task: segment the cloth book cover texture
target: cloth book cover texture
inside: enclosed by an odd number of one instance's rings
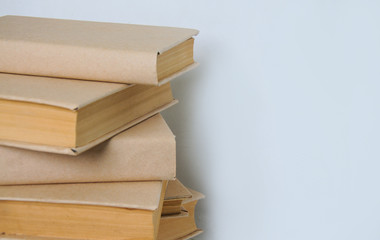
[[[196,66],[196,62],[185,64],[182,69],[159,80],[157,70],[157,61],[158,56],[198,34],[198,30],[180,28],[97,22],[14,16],[2,16],[0,20],[0,72],[69,78],[115,82],[157,85],[164,83]]]
[[[33,151],[4,146],[0,146],[0,185],[29,184],[58,183],[93,182],[122,181],[153,180],[169,180],[174,178],[176,173],[176,146],[175,137],[160,114],[156,115],[102,143],[97,146],[78,156],[72,156]]]

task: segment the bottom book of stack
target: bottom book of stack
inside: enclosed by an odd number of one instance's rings
[[[35,185],[0,186],[0,239],[28,239],[32,240],[61,239],[87,239],[91,240],[110,239],[135,239],[146,240],[150,239],[169,240],[187,239],[195,236],[202,232],[196,225],[194,215],[195,207],[199,199],[204,197],[201,193],[186,188],[178,180],[168,181],[122,182],[102,183],[55,184]]]

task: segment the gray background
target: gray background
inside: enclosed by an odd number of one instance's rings
[[[199,68],[175,80],[172,85],[176,97],[182,102],[163,114],[178,140],[178,177],[188,186],[205,193],[208,197],[200,202],[197,214],[198,225],[205,229],[205,233],[196,239],[322,240],[376,240],[380,239],[379,146],[379,116],[380,1],[309,1],[305,0],[293,1],[167,1],[8,1],[0,0],[0,15],[9,14],[115,22],[196,28],[202,32],[196,37],[195,58],[201,64]]]

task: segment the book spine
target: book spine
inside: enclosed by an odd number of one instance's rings
[[[157,60],[157,53],[151,52],[135,51],[131,51],[116,49],[92,48],[85,46],[81,46],[61,45],[57,43],[49,43],[26,41],[20,41],[4,39],[0,39],[0,72],[13,73],[29,75],[45,76],[89,80],[112,82],[158,85],[156,64]]]

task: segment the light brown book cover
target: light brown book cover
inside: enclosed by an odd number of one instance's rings
[[[97,104],[102,100],[110,98],[119,94],[124,94],[126,90],[137,85],[133,85],[99,82],[85,81],[33,76],[0,73],[0,101],[9,104],[23,103],[32,104],[33,108],[23,111],[14,112],[13,108],[0,106],[0,145],[10,146],[40,151],[73,155],[77,155],[89,149],[151,116],[175,104],[177,101],[171,98],[162,100],[160,96],[149,96],[149,99],[144,99],[137,103],[135,99],[143,97],[130,94],[131,102],[117,102],[118,106],[122,106],[124,109],[118,110],[120,114],[106,120],[110,123],[109,127],[110,131],[83,145],[73,147],[69,147],[31,143],[30,142],[9,140],[9,136],[17,133],[20,137],[26,136],[37,137],[44,141],[42,133],[49,137],[53,133],[65,137],[67,133],[60,128],[69,126],[65,122],[55,125],[54,131],[49,128],[43,129],[42,122],[35,120],[39,113],[30,113],[35,107],[46,106],[70,113],[74,113],[87,110]],[[20,129],[19,126],[12,126],[14,123],[9,114],[16,114],[17,120],[22,122],[24,129]],[[113,104],[105,105],[102,112],[109,113],[112,106],[117,104]],[[129,116],[128,108],[132,108],[135,118]],[[60,121],[59,117],[54,117],[45,121]],[[90,119],[82,124],[83,126],[95,119]],[[28,136],[24,131],[28,129]],[[132,120],[125,121],[127,118]],[[159,89],[155,90],[163,92]],[[127,101],[123,99],[119,101]],[[150,103],[145,103],[149,100]]]
[[[73,204],[98,205],[127,208],[132,208],[151,210],[157,209],[160,201],[159,195],[162,188],[162,182],[125,182],[123,183],[107,183],[85,184],[69,184],[18,186],[0,186],[0,200],[22,201],[26,201]],[[194,220],[194,203],[205,196],[200,193],[190,189],[191,197],[184,201],[184,207],[188,206],[193,209],[183,209],[183,213],[176,216],[162,216],[160,220],[160,227],[158,230],[158,239],[163,239],[162,236],[170,236],[170,239],[183,240],[192,238],[202,233],[201,229],[196,228]],[[171,198],[169,195],[181,196],[185,193],[180,182],[177,180],[169,182],[165,199]],[[65,239],[63,238],[51,238],[32,236],[0,235],[0,239],[21,239],[28,240]],[[176,229],[176,223],[183,225],[182,221],[191,227],[185,227],[185,231]],[[189,211],[189,214],[185,214]]]
[[[78,156],[73,156],[20,149],[12,147],[0,146],[0,185],[34,184],[55,183],[103,182],[116,181],[161,180],[169,180],[174,178],[176,173],[176,146],[175,137],[160,114],[157,114],[91,149]],[[169,191],[176,195],[178,187],[176,183],[172,183]]]
[[[181,206],[184,200],[191,198],[192,196],[191,192],[177,179],[171,181],[170,182],[169,180],[165,195],[165,200],[163,204],[162,216],[172,216],[176,215],[181,214]]]
[[[171,181],[170,182],[169,180],[165,195],[165,200],[180,199],[188,199],[192,197],[192,193],[177,179]]]
[[[0,186],[0,219],[0,232],[10,235],[19,234],[50,237],[99,239],[156,239],[158,232],[162,207],[167,181],[147,181],[143,182],[125,182],[66,184],[31,185],[7,186]]]
[[[38,202],[87,205],[106,206],[134,209],[156,210],[160,200],[161,189],[166,181],[133,181],[129,182],[92,183],[56,184],[24,185],[4,186],[0,186],[0,201],[23,201]],[[186,192],[184,204],[204,198],[203,194],[190,189],[190,197]],[[176,186],[179,181],[177,180],[168,181],[167,189],[170,189],[169,192],[177,192],[175,195],[183,197],[184,191]],[[165,192],[164,199],[167,200],[171,199],[170,195]]]
[[[29,236],[19,235],[0,235],[0,240],[86,240],[84,239],[76,239],[54,238],[48,237],[50,238],[44,237]],[[197,230],[199,231],[196,231],[183,237],[176,239],[177,240],[187,240],[197,236],[203,232],[202,230]],[[158,231],[160,231],[159,229]]]
[[[162,79],[158,80],[158,56],[198,34],[198,30],[180,28],[97,22],[14,16],[2,16],[0,20],[0,72],[69,78],[115,82],[157,85],[162,84],[198,65],[194,61],[178,71]]]
[[[0,200],[37,202],[73,204],[103,206],[116,207],[132,209],[139,209],[155,211],[159,205],[162,186],[162,181],[146,181],[144,182],[123,182],[101,183],[57,184],[35,185],[1,186],[0,187]]]
[[[50,238],[44,237],[29,236],[15,235],[0,235],[0,240],[86,240],[84,239],[76,239],[54,238],[48,237]],[[197,236],[203,232],[202,230],[197,230],[199,231],[196,231],[183,237],[181,237],[175,240],[187,240]],[[158,231],[160,231],[159,229]]]
[[[195,207],[198,201],[205,197],[202,193],[189,189],[191,193],[191,198],[185,199],[182,205],[183,211],[179,214],[170,216],[162,216],[160,222],[160,228],[158,236],[158,239],[163,240],[182,240],[191,238],[196,236],[203,232],[203,231],[196,226],[195,217]]]

